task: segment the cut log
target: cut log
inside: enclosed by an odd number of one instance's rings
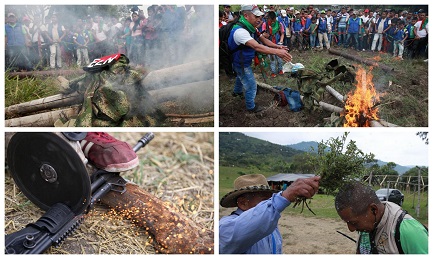
[[[77,91],[73,93],[68,95],[60,94],[47,97],[27,102],[9,106],[5,110],[5,116],[8,117],[19,116],[40,111],[47,110],[69,106],[82,103],[83,101],[83,94],[79,94]]]
[[[186,98],[196,102],[199,101],[208,103],[213,101],[214,97],[214,79],[210,80],[202,81],[168,87],[162,89],[154,90],[149,91],[149,93],[154,99],[156,103],[159,103],[171,100],[177,100]]]
[[[370,120],[369,123],[371,127],[384,127],[379,121],[375,120]]]
[[[381,119],[379,119],[379,121],[383,126],[388,127],[400,127],[399,125],[393,124],[388,122]]]
[[[170,117],[187,118],[198,118],[214,116],[214,113],[212,112],[208,112],[210,113],[196,114],[165,114],[166,117]]]
[[[68,95],[59,94],[19,104],[9,106],[5,110],[5,117],[21,116],[32,113],[53,109],[71,106],[72,105],[81,104],[83,101],[83,94],[79,94],[78,91]],[[197,99],[208,102],[213,100],[214,94],[213,87],[214,83],[213,80],[204,81],[170,87],[158,90],[149,91],[149,93],[155,100],[157,104],[165,101],[181,99],[187,97],[193,100]]]
[[[77,105],[69,108],[63,109],[42,113],[21,117],[10,119],[5,121],[5,126],[8,127],[53,127],[54,124],[59,118],[64,117],[69,118],[77,115],[80,109],[81,109],[81,105]]]
[[[394,68],[392,68],[386,65],[373,61],[362,58],[357,56],[351,55],[347,53],[330,48],[328,51],[332,54],[342,56],[342,57],[356,61],[370,66],[375,66],[380,68],[387,72],[394,72]]]
[[[204,123],[213,122],[214,120],[214,116],[207,116],[209,117],[195,118],[181,118],[183,117],[175,118],[169,118],[170,122],[178,124],[178,126],[186,125],[190,125]]]
[[[332,112],[342,113],[344,110],[345,109],[331,104],[320,101],[319,102],[315,101],[314,102],[315,104],[319,106],[323,109],[327,111]]]
[[[257,82],[257,86],[258,86],[265,89],[278,94],[281,90],[276,89],[272,86],[262,82],[256,81]]]
[[[183,64],[163,69],[157,70],[151,72],[142,80],[142,84],[144,85],[147,90],[152,90],[156,89],[165,88],[169,86],[173,86],[195,82],[209,80],[214,78],[214,59],[206,59]]]
[[[326,85],[325,89],[338,100],[342,103],[344,104],[345,103],[345,99],[343,95],[342,95],[333,88],[331,86],[327,85]]]
[[[127,184],[125,193],[121,194],[117,192],[110,192],[101,199],[101,202],[117,210],[123,215],[134,222],[134,223],[148,231],[154,238],[156,248],[159,252],[169,254],[213,254],[214,250],[213,232],[208,230],[196,224],[184,215],[167,206],[163,201],[133,184]]]
[[[60,89],[65,90],[69,89],[69,79],[68,81],[65,77],[61,76],[59,76],[58,75],[57,80],[59,84]]]
[[[336,106],[320,101],[321,102],[314,101],[314,104],[319,106],[325,110],[332,112],[336,112],[340,113],[343,112],[344,109],[340,107]],[[278,93],[281,91],[276,89],[270,85],[260,82],[257,81],[257,85],[274,93]],[[305,97],[301,96],[301,100],[303,100],[303,98]]]

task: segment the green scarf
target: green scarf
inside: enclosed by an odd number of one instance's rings
[[[277,33],[280,28],[279,24],[280,24],[278,20],[277,20],[272,24],[270,26],[272,30],[272,35],[275,35]]]
[[[256,32],[256,31],[255,27],[248,22],[245,18],[244,16],[241,16],[239,20],[239,22],[243,24],[250,33],[252,33]]]

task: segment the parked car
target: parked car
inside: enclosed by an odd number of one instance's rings
[[[402,206],[404,199],[404,195],[400,190],[396,189],[390,189],[384,188],[376,191],[376,195],[377,195],[380,201],[387,201],[387,200],[395,203],[401,206]]]

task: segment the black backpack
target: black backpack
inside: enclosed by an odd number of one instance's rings
[[[220,69],[224,69],[228,77],[232,77],[237,76],[233,69],[232,65],[233,59],[233,54],[237,51],[245,47],[245,45],[239,45],[236,49],[232,50],[229,49],[228,40],[233,27],[233,26],[237,24],[243,28],[247,28],[243,24],[239,22],[239,17],[233,21],[219,28],[219,63]]]

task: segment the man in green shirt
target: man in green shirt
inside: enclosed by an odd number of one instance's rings
[[[360,235],[357,244],[357,253],[362,254],[397,254],[401,253],[408,254],[428,254],[428,231],[423,225],[408,214],[399,206],[391,202],[380,202],[375,192],[369,187],[358,182],[354,182],[345,186],[340,190],[335,199],[335,207],[341,219],[345,221],[350,231],[358,231]]]

